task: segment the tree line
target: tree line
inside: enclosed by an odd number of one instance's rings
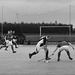
[[[67,29],[64,29],[65,28],[65,26],[71,26],[71,31],[73,35],[75,32],[73,29],[73,25],[66,24],[58,23],[60,24],[52,23],[43,23],[45,22],[41,23],[23,23],[25,22],[18,23],[14,22],[16,23],[11,23],[6,22],[2,23],[4,24],[0,23],[0,32],[1,34],[1,29],[3,24],[3,33],[5,34],[9,31],[7,30],[12,30],[16,32],[17,33],[31,34],[39,34],[40,32],[40,26],[64,26],[64,27],[63,29],[65,30],[64,31],[65,34],[66,30]],[[59,33],[58,32],[61,34],[60,32],[62,28],[57,30],[60,30],[55,33]],[[63,30],[62,30],[62,31],[63,31]]]

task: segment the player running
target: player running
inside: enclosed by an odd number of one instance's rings
[[[4,40],[5,38],[5,44],[4,45],[0,47],[0,49],[4,47],[7,47],[5,49],[6,51],[8,47],[11,46],[11,48],[13,52],[13,53],[17,53],[16,52],[14,49],[12,41],[13,40],[13,36],[11,32],[12,31],[8,31],[8,33],[5,37]]]
[[[60,58],[61,52],[65,50],[70,60],[74,60],[73,59],[70,55],[69,48],[70,45],[73,49],[74,51],[74,49],[73,45],[69,42],[65,41],[61,41],[63,42],[58,43],[57,47],[53,53],[51,54],[54,55],[54,53],[58,50],[59,50],[58,55],[58,60],[56,61],[60,61]]]
[[[46,57],[45,55],[45,60],[47,60],[52,59],[48,57],[49,51],[47,47],[47,40],[51,37],[49,36],[42,36],[44,37],[40,38],[40,40],[37,44],[36,47],[36,51],[32,52],[34,53],[29,53],[29,58],[33,57],[32,56],[37,54],[37,52],[38,54],[40,50],[43,49],[44,49],[45,53]]]

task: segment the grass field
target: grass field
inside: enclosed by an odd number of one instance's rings
[[[57,62],[57,56],[58,50],[55,54],[55,55],[52,56],[50,61],[48,62],[50,63],[44,63],[43,61],[39,62],[37,62],[37,61],[45,56],[44,52],[42,49],[37,55],[32,57],[32,59],[29,59],[28,53],[29,55],[29,53],[34,51],[35,49],[35,45],[26,45],[22,46],[19,46],[19,48],[16,48],[17,52],[18,53],[12,53],[12,51],[9,46],[8,51],[5,51],[3,47],[3,49],[1,49],[0,54],[0,75],[75,75],[75,51],[72,50],[72,48],[68,48],[70,49],[71,57],[73,57],[73,60],[69,60],[67,54],[66,55],[65,51],[63,51],[61,57],[61,61],[59,62]],[[53,52],[56,47],[56,45],[48,45],[49,53],[50,54]]]

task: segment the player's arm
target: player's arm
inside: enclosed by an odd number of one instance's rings
[[[73,49],[74,50],[75,50],[73,46],[69,41],[68,43]]]

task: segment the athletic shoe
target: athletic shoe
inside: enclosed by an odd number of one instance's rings
[[[56,60],[59,61],[60,61],[60,59]]]
[[[46,60],[50,60],[52,58],[46,58]]]
[[[71,60],[73,60],[73,58],[68,58]]]
[[[13,53],[16,53],[16,51],[13,51]]]

